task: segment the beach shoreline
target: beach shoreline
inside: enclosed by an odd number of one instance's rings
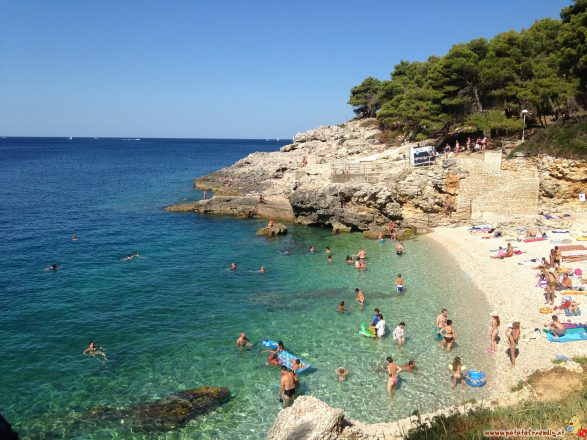
[[[529,265],[518,265],[520,261],[548,256],[550,249],[556,244],[549,240],[531,243],[513,243],[527,253],[507,259],[492,259],[490,250],[506,244],[506,240],[502,237],[483,240],[479,236],[471,235],[466,227],[444,227],[435,229],[427,237],[450,253],[461,271],[471,278],[479,290],[483,292],[491,308],[499,314],[501,320],[500,333],[501,338],[496,354],[485,354],[495,358],[495,370],[500,374],[494,374],[494,382],[489,386],[491,398],[500,400],[510,395],[512,387],[525,380],[535,371],[553,366],[552,362],[558,354],[570,357],[587,355],[587,349],[579,342],[562,344],[548,342],[542,334],[537,339],[520,340],[516,368],[510,368],[510,361],[507,355],[507,341],[505,335],[508,323],[520,321],[523,334],[537,328],[541,330],[551,319],[551,314],[540,314],[539,309],[545,305],[542,290],[536,286],[535,271]],[[487,333],[490,322],[489,315],[486,321],[479,322],[479,332]],[[581,322],[581,317],[568,317],[558,315],[562,321]],[[580,303],[583,310],[587,306],[584,296],[575,296],[575,300]],[[486,346],[479,347],[480,351],[485,352],[489,345],[489,338]],[[560,302],[560,294],[556,293],[555,306]]]

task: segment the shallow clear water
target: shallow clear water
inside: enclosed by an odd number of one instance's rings
[[[482,389],[451,390],[446,367],[455,355],[460,355],[468,366],[485,369],[488,359],[483,353],[488,308],[470,281],[454,269],[449,257],[424,237],[407,242],[405,256],[396,257],[392,244],[364,240],[360,234],[334,235],[324,229],[293,226],[288,236],[272,240],[254,236],[263,221],[164,213],[162,206],[200,196],[192,188],[192,178],[227,165],[255,150],[275,150],[281,145],[266,141],[154,140],[129,141],[113,140],[0,139],[0,236],[2,244],[0,282],[0,411],[24,438],[195,438],[263,438],[280,408],[277,399],[279,372],[265,365],[266,355],[259,346],[241,353],[233,345],[240,330],[258,343],[265,337],[284,340],[287,348],[312,364],[315,370],[302,377],[302,391],[343,409],[352,418],[368,422],[387,421],[463,399],[480,398]],[[118,407],[158,399],[182,389],[206,385],[227,386],[234,397],[228,404],[171,433],[146,435],[131,432],[124,424],[95,422],[86,414],[99,405]],[[373,308],[379,306],[387,321],[389,334],[400,320],[406,322],[407,345],[398,349],[391,336],[377,342],[357,334],[360,323],[370,321]],[[442,306],[449,309],[461,342],[452,354],[443,353],[433,339],[434,318]],[[414,358],[420,368],[416,374],[404,374],[392,401],[385,396],[385,356],[392,355],[400,364]],[[345,256],[356,252],[361,245],[368,250],[368,272],[358,272],[343,263]],[[98,360],[81,354],[91,338],[106,349],[109,361]],[[407,293],[401,298],[393,293],[393,281],[398,271],[407,279]],[[354,303],[354,287],[363,289],[368,300],[364,310]],[[333,370],[342,365],[351,372],[347,382],[339,384]],[[120,261],[123,256],[137,249],[143,257],[129,262]],[[335,309],[342,299],[351,307],[351,311],[341,316]],[[333,248],[335,264],[327,265],[324,246]],[[43,271],[53,261],[63,267],[55,273]],[[233,260],[240,264],[236,272],[227,270]],[[313,256],[306,251],[312,243],[318,250]],[[260,265],[267,266],[267,274],[256,273]],[[81,239],[75,243],[70,238],[75,232]]]

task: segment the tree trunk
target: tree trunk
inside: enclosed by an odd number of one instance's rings
[[[479,98],[478,91],[477,87],[473,86],[470,87],[472,88],[474,95],[475,100],[475,104],[477,107],[480,114],[483,110],[483,108]]]

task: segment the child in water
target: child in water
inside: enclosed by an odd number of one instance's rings
[[[457,380],[461,380],[462,387],[465,388],[464,374],[466,367],[462,365],[460,357],[456,356],[452,364],[453,365],[449,365],[449,370],[452,375],[452,388],[455,389],[457,382]]]

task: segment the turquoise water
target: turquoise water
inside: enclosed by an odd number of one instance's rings
[[[258,344],[264,337],[284,340],[286,347],[312,364],[315,370],[302,377],[302,391],[344,409],[350,417],[369,422],[387,421],[461,400],[482,397],[480,389],[452,390],[445,366],[458,354],[468,366],[486,369],[489,359],[483,354],[488,308],[470,281],[454,269],[449,257],[424,237],[406,243],[406,255],[397,258],[391,244],[364,240],[359,233],[334,236],[325,229],[291,226],[289,235],[274,240],[254,236],[263,221],[164,213],[162,206],[199,196],[192,188],[192,178],[227,165],[254,150],[275,150],[281,145],[262,141],[150,140],[133,141],[109,140],[1,139],[0,144],[0,183],[4,191],[0,204],[1,243],[0,314],[0,411],[24,438],[264,438],[280,408],[277,398],[279,371],[265,366],[266,355],[258,346],[240,353],[233,344],[241,330]],[[232,392],[231,402],[171,433],[147,436],[131,432],[124,424],[94,422],[86,414],[99,405],[118,407],[154,400],[183,389],[206,385],[227,386]],[[370,320],[373,307],[379,307],[387,320],[389,334],[400,320],[406,322],[407,345],[398,349],[390,336],[379,342],[358,335],[359,324]],[[442,353],[432,337],[435,316],[441,307],[448,307],[461,341],[453,354]],[[388,354],[403,363],[415,358],[420,371],[404,375],[391,402],[385,395],[386,374],[382,371]],[[358,272],[343,263],[345,255],[356,252],[363,245],[368,253],[368,271]],[[80,354],[91,338],[107,350],[107,362]],[[399,271],[407,281],[407,292],[402,298],[393,294],[393,280]],[[364,310],[354,303],[354,287],[362,288],[368,300]],[[344,384],[337,381],[333,370],[342,365],[352,373]],[[339,315],[335,308],[342,299],[351,307],[350,313]],[[335,263],[328,266],[323,248],[332,247]],[[143,257],[124,263],[122,256],[137,250]],[[53,261],[62,267],[55,273],[43,271]],[[240,264],[237,272],[227,270],[233,260]],[[269,270],[264,275],[255,272],[262,264]],[[313,256],[306,251],[312,243],[318,250]],[[76,243],[69,239],[74,232],[81,238]]]

